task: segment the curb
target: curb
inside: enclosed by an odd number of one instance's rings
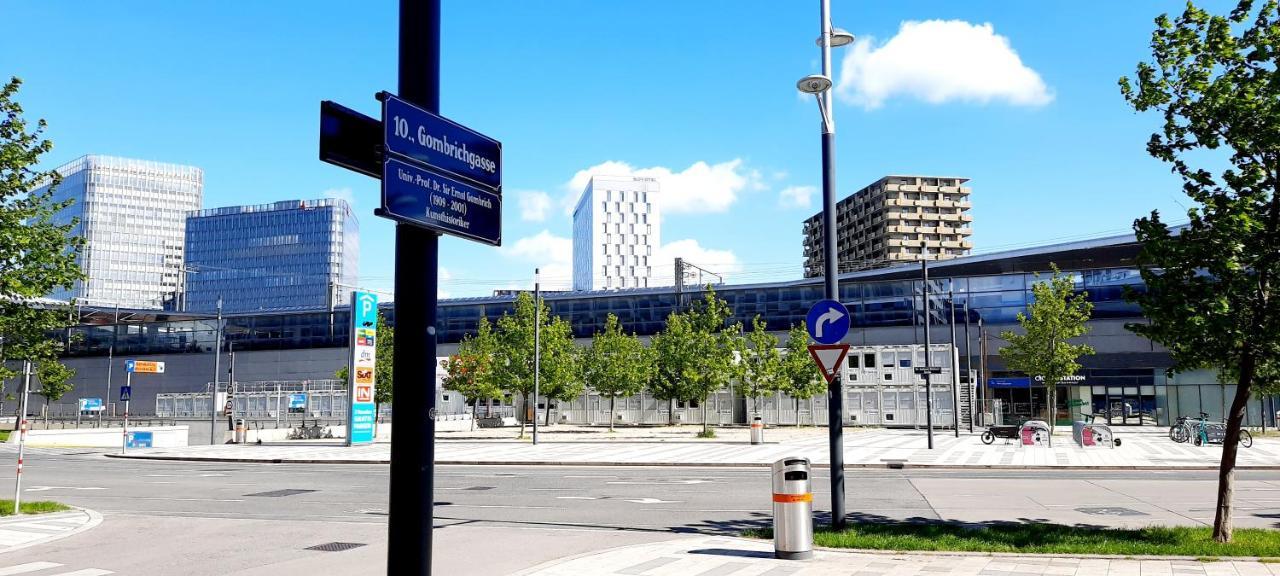
[[[897,462],[873,464],[869,463],[845,464],[844,469],[880,469],[891,470],[914,469],[955,470],[1055,470],[1126,471],[1219,471],[1219,466],[1170,467],[1164,466],[1080,466],[1046,465],[968,465]],[[451,466],[547,466],[570,467],[678,467],[701,468],[769,468],[772,463],[750,462],[684,462],[538,461],[492,461],[436,460],[434,465]],[[284,464],[368,464],[385,465],[390,463],[390,459],[366,460],[334,459],[245,458],[151,455],[137,455],[103,454],[109,458],[196,462]],[[1235,470],[1258,471],[1280,470],[1280,464],[1274,465],[1237,465]],[[812,469],[830,469],[830,464],[813,464]]]
[[[103,522],[102,514],[90,509],[77,507],[73,507],[74,509],[84,513],[89,517],[88,521],[79,527],[63,533],[53,534],[44,538],[0,549],[0,554],[2,554],[49,543],[73,536],[96,527]]]

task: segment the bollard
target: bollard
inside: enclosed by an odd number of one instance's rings
[[[245,443],[245,437],[246,433],[245,422],[243,419],[236,419],[234,431],[234,443],[242,444]]]
[[[750,427],[750,443],[754,445],[764,443],[764,425],[760,416],[755,416]]]
[[[813,558],[812,498],[810,472],[810,460],[802,457],[791,457],[775,461],[772,466],[773,529],[776,558],[800,560]]]

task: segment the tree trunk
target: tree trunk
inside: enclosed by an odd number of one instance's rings
[[[675,426],[674,411],[674,399],[669,399],[668,404],[669,426]]]
[[[380,403],[375,402],[375,425],[373,429],[373,437],[377,439],[378,422],[378,418],[380,414]]]
[[[552,398],[548,396],[548,400],[545,406],[544,413],[545,413],[544,420],[544,426],[550,426],[550,414],[552,403]]]
[[[795,422],[795,426],[798,428],[800,425],[800,416],[799,412],[800,400],[799,397],[793,398],[794,404],[795,418],[796,418]]]
[[[1219,474],[1219,482],[1213,534],[1215,540],[1224,543],[1231,541],[1233,529],[1232,508],[1234,473],[1239,445],[1240,431],[1256,369],[1256,360],[1253,352],[1247,350],[1241,358],[1237,390],[1228,415]]]
[[[610,408],[609,427],[610,433],[614,432],[614,423],[616,419],[615,404],[616,397],[612,396],[610,398]]]
[[[477,417],[478,413],[478,400],[472,403],[472,408],[473,408],[471,421],[470,428],[471,431],[474,431]]]
[[[701,403],[702,405],[703,435],[706,436],[708,429],[708,407],[707,402],[705,397]]]

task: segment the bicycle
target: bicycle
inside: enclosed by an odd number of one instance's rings
[[[1221,444],[1225,442],[1226,432],[1226,426],[1225,422],[1209,424],[1207,420],[1208,413],[1201,412],[1196,427],[1196,434],[1193,439],[1194,446],[1202,446],[1208,444]],[[1246,448],[1250,448],[1253,444],[1252,434],[1243,428],[1239,430],[1239,437],[1238,441],[1240,445]],[[1209,436],[1212,430],[1213,435]]]
[[[1169,430],[1169,438],[1176,443],[1184,443],[1190,440],[1191,436],[1191,422],[1189,417],[1185,416],[1179,416]]]

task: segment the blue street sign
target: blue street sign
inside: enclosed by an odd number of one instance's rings
[[[438,232],[467,238],[496,246],[501,245],[501,196],[429,169],[389,157],[385,163],[382,184],[382,208],[378,215],[421,226]]]
[[[131,401],[131,386],[125,385],[121,386],[119,400],[122,402]]]
[[[125,372],[134,372],[135,368],[135,360],[125,360]]]
[[[350,352],[348,384],[349,388],[349,401],[347,446],[374,442],[376,422],[376,369],[377,295],[367,292],[353,291],[351,303]]]
[[[96,411],[101,411],[104,409],[103,404],[103,400],[100,398],[81,398],[79,401],[79,409],[81,412]]]
[[[850,326],[850,316],[847,310],[840,302],[833,300],[821,300],[813,305],[807,315],[806,321],[809,334],[815,341],[821,344],[832,344],[840,342],[848,333]]]
[[[307,396],[304,392],[299,394],[290,394],[288,398],[288,410],[291,412],[301,412],[305,411],[307,399]]]
[[[126,443],[127,448],[149,448],[153,447],[153,432],[147,431],[127,432]]]
[[[1031,378],[1027,377],[1007,377],[1005,378],[988,378],[988,388],[1031,388]]]
[[[384,151],[471,181],[494,192],[499,192],[501,187],[501,143],[482,134],[411,104],[394,95],[385,92],[381,94],[383,105]]]

